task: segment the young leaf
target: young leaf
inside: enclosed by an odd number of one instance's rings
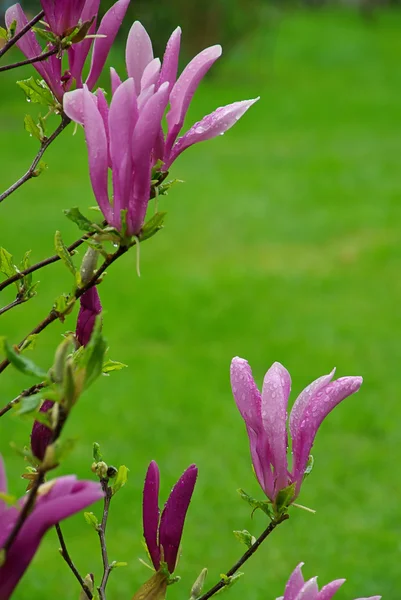
[[[260,509],[267,515],[272,519],[273,515],[271,508],[270,503],[266,501],[260,501],[255,499],[250,496],[243,490],[239,488],[238,492],[241,498],[247,502],[253,509],[253,510]]]
[[[239,531],[241,530],[237,530],[233,532],[235,536],[240,542],[244,544],[249,548],[255,543],[256,539],[249,531],[245,530]]]
[[[32,75],[29,79],[17,81],[17,85],[23,90],[29,102],[38,103],[47,106],[56,106],[57,102],[54,97],[52,93],[44,81],[40,80],[35,80]]]
[[[145,240],[151,237],[157,233],[163,226],[165,217],[167,213],[165,212],[157,212],[150,220],[145,223],[139,236],[141,241]]]
[[[296,483],[295,482],[279,491],[276,498],[275,504],[276,512],[279,514],[286,512],[294,496],[296,487]]]
[[[128,478],[128,469],[125,465],[121,465],[118,470],[118,472],[112,487],[112,491],[113,495],[117,493],[126,483]]]
[[[84,512],[84,517],[86,522],[93,527],[94,527],[95,530],[98,530],[99,524],[97,517],[95,516],[93,512]]]
[[[96,228],[91,221],[84,216],[77,207],[72,207],[74,208],[66,209],[63,211],[66,217],[76,224],[80,230],[90,232],[96,230]]]
[[[114,361],[110,359],[109,359],[103,363],[103,368],[102,370],[103,374],[109,374],[110,372],[122,370],[122,369],[127,367],[128,365],[122,363],[117,361]]]
[[[15,275],[18,271],[17,267],[13,263],[13,258],[11,254],[4,249],[5,248],[0,247],[0,270],[7,278]]]
[[[104,358],[107,348],[107,344],[101,333],[101,317],[97,316],[90,340],[84,351],[82,362],[86,371],[85,376],[85,387],[89,387],[102,373]]]
[[[8,36],[6,28],[0,27],[0,39],[8,40]]]
[[[32,395],[22,399],[18,406],[18,410],[17,410],[16,414],[21,415],[28,414],[33,412],[37,410],[40,404],[43,399],[43,393],[39,391],[39,393]]]
[[[40,130],[38,126],[31,115],[27,114],[24,119],[24,125],[25,129],[31,136],[35,137],[40,141],[42,141],[42,135]]]
[[[18,370],[27,375],[43,378],[47,378],[47,373],[44,371],[32,361],[24,356],[18,352],[5,340],[4,340],[3,344],[4,352],[7,358]]]
[[[55,236],[55,246],[56,252],[62,261],[67,267],[75,278],[76,270],[74,265],[70,254],[62,239],[60,231],[56,231]]]
[[[99,462],[102,461],[102,455],[100,451],[100,446],[97,442],[93,443],[93,458],[95,462]]]

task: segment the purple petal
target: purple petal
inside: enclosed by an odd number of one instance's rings
[[[304,412],[310,401],[313,396],[321,391],[332,379],[335,373],[335,368],[329,374],[321,377],[314,381],[303,390],[294,403],[290,416],[289,423],[290,431],[292,440],[296,439],[300,425],[303,419]]]
[[[160,551],[158,543],[158,531],[160,515],[158,504],[160,475],[158,466],[156,462],[152,461],[149,466],[147,471],[143,493],[143,528],[145,541],[154,567],[157,572],[160,567]]]
[[[31,448],[33,455],[41,461],[44,459],[45,453],[48,446],[51,443],[53,435],[53,431],[43,423],[35,420],[32,428],[31,437]],[[50,400],[45,400],[40,409],[40,413],[46,413],[54,406],[54,402]]]
[[[150,195],[150,183],[152,160],[152,152],[159,132],[164,111],[168,101],[168,84],[164,83],[154,95],[149,99],[139,115],[134,131],[132,139],[132,155],[134,171],[134,187],[128,214],[128,232],[132,235],[138,234],[143,224]]]
[[[93,38],[85,38],[82,42],[73,45],[68,49],[69,67],[72,75],[76,80],[78,88],[83,86],[82,75],[84,64],[92,46],[93,42]],[[92,35],[96,33],[96,19],[99,9],[100,0],[90,0],[86,2],[81,15],[82,22],[89,21],[94,17],[96,18],[88,30],[88,34]]]
[[[86,291],[80,298],[80,308],[77,321],[76,334],[77,339],[81,346],[85,346],[89,343],[93,330],[97,316],[102,313],[102,307],[96,286],[93,286]]]
[[[101,210],[107,221],[111,224],[112,213],[108,195],[108,157],[107,138],[102,117],[97,107],[92,95],[85,85],[83,106],[84,110],[84,123],[86,142],[88,151],[90,178],[95,196]]]
[[[177,76],[181,37],[181,28],[177,27],[172,34],[167,44],[163,59],[161,70],[158,83],[158,88],[165,82],[169,82],[169,93],[170,93],[176,81]]]
[[[63,99],[63,108],[65,113],[70,119],[79,124],[82,125],[84,124],[84,90],[80,88],[64,94]]]
[[[153,96],[155,89],[155,85],[153,84],[148,87],[141,92],[138,97],[137,100],[138,111],[140,112],[143,108],[149,99]]]
[[[220,56],[222,51],[221,46],[217,45],[206,49],[199,53],[187,66],[181,74],[171,91],[170,98],[170,110],[167,115],[168,133],[166,144],[168,154],[173,145],[184,122],[185,116],[192,98],[201,80],[213,64]]]
[[[297,566],[291,575],[286,585],[283,600],[295,600],[298,594],[302,588],[305,582],[302,573],[302,566],[305,564],[301,562]]]
[[[306,582],[299,592],[295,599],[296,600],[317,600],[318,596],[318,592],[317,577],[314,577]]]
[[[272,459],[272,453],[270,449],[269,442],[263,428],[261,408],[261,395],[254,381],[251,369],[247,361],[236,356],[232,361],[230,370],[232,391],[238,408],[247,426],[247,431],[250,443],[251,456],[256,476],[262,488],[268,497],[273,499],[274,495],[274,485],[273,476],[270,467]]]
[[[154,85],[157,83],[159,77],[161,65],[160,60],[161,59],[155,58],[146,66],[141,79],[141,91],[146,90],[149,86]]]
[[[109,109],[106,97],[102,88],[98,88],[96,92],[98,110],[102,117],[105,129],[105,130],[109,152],[108,153],[108,162],[110,169],[112,165],[110,154],[110,146],[109,123]]]
[[[138,116],[137,105],[134,82],[131,77],[118,87],[112,99],[109,114],[110,148],[110,156],[113,169],[114,211],[116,221],[120,221],[120,210],[128,208],[128,203],[130,195],[130,189],[132,186],[132,168],[131,145],[133,132]]]
[[[114,95],[117,89],[122,82],[121,79],[116,71],[112,66],[110,69],[111,85],[112,95]]]
[[[135,21],[130,30],[127,41],[126,50],[126,64],[128,76],[133,78],[135,83],[136,93],[139,96],[142,76],[146,67],[154,58],[153,53],[152,43],[148,34],[143,26],[139,21]]]
[[[237,102],[217,109],[212,113],[206,116],[200,121],[195,124],[186,134],[179,139],[173,147],[169,157],[165,157],[166,161],[165,168],[168,169],[174,160],[178,157],[180,153],[193,144],[211,139],[219,135],[222,135],[236,123],[243,115],[259,98]]]
[[[50,527],[67,517],[85,508],[103,497],[103,493],[99,484],[91,481],[79,481],[73,476],[68,476],[57,479],[47,493],[39,496],[32,512],[28,517],[7,554],[6,560],[0,569],[0,600],[8,600],[36,552],[43,536]],[[18,515],[18,513],[13,506],[6,512],[9,516],[8,529],[11,529]],[[23,501],[27,501],[25,496]]]
[[[318,595],[317,600],[331,600],[334,595],[337,591],[343,584],[346,580],[344,579],[338,579],[328,584],[322,588]]]
[[[300,488],[310,452],[318,429],[323,420],[334,408],[338,404],[344,399],[358,391],[362,383],[362,377],[343,377],[329,384],[313,395],[305,409],[303,415],[303,419],[298,428],[296,435],[293,440],[293,480],[297,482],[297,493]]]
[[[288,442],[286,425],[287,419],[287,407],[291,386],[291,379],[287,370],[280,363],[275,362],[266,374],[263,383],[261,408],[263,425],[264,430],[268,439],[272,454],[272,461],[274,470],[275,488],[276,492],[284,488],[288,485],[288,474],[287,451]]]
[[[190,503],[197,477],[198,470],[195,465],[191,465],[183,474],[172,490],[162,513],[160,522],[159,537],[159,545],[163,552],[163,559],[167,564],[170,573],[174,572],[184,524],[187,511]]]
[[[56,28],[55,9],[55,4],[54,0],[41,0],[40,3],[45,14],[44,19],[49,26],[49,29],[55,33]]]
[[[106,13],[103,18],[97,31],[97,35],[105,35],[105,38],[101,37],[95,39],[90,70],[87,81],[88,88],[92,89],[95,85],[100,75],[106,61],[109,52],[124,18],[129,4],[130,0],[118,0]]]

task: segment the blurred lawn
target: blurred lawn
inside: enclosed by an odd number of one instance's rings
[[[173,175],[186,180],[162,202],[169,212],[165,230],[141,248],[141,279],[135,273],[135,252],[116,263],[101,286],[105,331],[110,347],[110,357],[128,364],[129,369],[96,383],[75,409],[64,435],[79,436],[79,443],[61,470],[90,476],[91,442],[99,441],[109,463],[129,465],[130,482],[114,501],[108,530],[110,558],[129,561],[128,567],[111,575],[109,598],[130,598],[149,573],[136,559],[143,554],[141,543],[141,490],[147,463],[154,457],[161,467],[163,499],[186,465],[196,462],[201,472],[184,534],[182,560],[177,571],[183,580],[169,592],[171,597],[187,600],[190,586],[202,567],[208,566],[210,584],[237,559],[243,549],[234,539],[231,530],[247,528],[256,536],[266,525],[262,514],[251,514],[235,493],[240,486],[259,498],[261,494],[251,472],[246,433],[230,393],[228,364],[235,354],[248,358],[259,382],[274,359],[283,362],[293,375],[293,400],[304,386],[336,365],[338,375],[363,374],[365,381],[362,391],[334,411],[322,428],[314,448],[315,469],[303,488],[300,502],[317,510],[316,516],[293,509],[290,522],[281,527],[245,568],[246,576],[230,593],[231,599],[272,600],[281,594],[289,574],[299,561],[305,561],[305,576],[318,574],[321,584],[338,577],[348,577],[348,583],[338,594],[339,600],[381,593],[386,600],[399,599],[401,546],[400,407],[401,252],[400,13],[383,13],[377,22],[368,24],[352,13],[291,13],[268,26],[262,22],[260,32],[214,69],[215,77],[204,83],[189,114],[192,121],[224,103],[261,94],[262,99],[226,137],[191,149],[176,162]],[[78,205],[84,210],[94,202],[88,181],[86,153],[81,132],[72,138],[70,128],[45,156],[50,169],[38,180],[30,182],[1,206],[1,245],[18,255],[31,247],[33,261],[51,254],[54,230],[60,227],[66,241],[75,239],[77,232],[61,215],[61,209]],[[15,599],[79,597],[74,579],[58,554],[55,534],[49,532]],[[36,149],[20,124],[27,106],[18,91],[3,95],[0,119],[2,138],[2,189],[23,173]],[[15,343],[46,314],[55,296],[69,289],[68,274],[58,264],[41,272],[39,294],[34,300],[2,317],[1,332]],[[69,548],[82,573],[101,570],[95,533],[77,516],[64,525]],[[20,473],[24,466],[8,447],[9,438],[21,444],[27,441],[29,425],[8,416],[1,420],[2,445],[9,472]],[[33,356],[46,367],[63,330],[74,328],[74,315],[63,324],[57,324],[42,334]],[[2,376],[1,406],[31,382],[10,369]],[[12,492],[22,493],[24,482],[12,479]],[[4,293],[2,305],[13,297]]]

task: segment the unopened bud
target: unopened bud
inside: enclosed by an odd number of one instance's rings
[[[194,583],[192,587],[190,596],[190,600],[196,600],[201,596],[203,587],[204,585],[207,574],[207,568],[204,568],[199,575]]]
[[[39,421],[35,420],[32,428],[31,437],[31,449],[34,456],[41,461],[43,461],[48,445],[51,443],[53,432],[51,428]],[[52,409],[54,405],[54,402],[49,400],[45,400],[42,405],[39,412],[42,413],[46,413]]]
[[[113,478],[117,475],[118,471],[118,469],[117,468],[113,466],[109,466],[107,470],[107,477],[109,478]]]
[[[81,346],[85,346],[89,343],[95,324],[96,318],[102,311],[102,307],[97,289],[94,285],[86,291],[80,298],[80,308],[77,321],[76,332],[76,338]]]
[[[96,473],[100,479],[104,479],[107,477],[108,465],[103,461],[101,461],[96,464]]]
[[[83,579],[84,583],[91,594],[93,593],[94,589],[94,578],[93,574],[89,574]],[[88,600],[88,595],[87,595],[85,590],[83,589],[80,594],[79,599],[80,600]]]
[[[99,255],[98,251],[91,247],[89,247],[84,256],[82,262],[80,270],[81,280],[83,285],[87,284],[93,276],[95,272]]]

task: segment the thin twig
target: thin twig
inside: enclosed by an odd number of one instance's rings
[[[11,277],[0,283],[0,292],[10,285],[23,278],[27,275],[36,271],[44,267],[61,260],[59,255],[54,255],[37,263],[33,265],[22,271],[20,271]],[[85,240],[93,236],[96,232],[95,231],[86,234],[67,247],[68,252],[73,255],[75,249],[85,242]]]
[[[95,285],[106,269],[120,257],[127,252],[128,248],[127,246],[120,246],[116,252],[108,256],[90,280],[75,292],[75,299],[79,299],[87,290]],[[18,344],[19,350],[25,342],[30,336],[39,334],[50,324],[64,315],[52,308],[49,314]],[[0,365],[0,374],[9,366],[10,362],[7,358]]]
[[[34,159],[31,165],[25,174],[4,192],[0,196],[0,203],[19,188],[19,187],[32,178],[38,175],[36,169],[42,157],[48,148],[52,143],[71,121],[66,115],[62,115],[62,120],[60,124],[50,137],[44,139],[37,154]]]
[[[10,410],[24,398],[28,397],[35,394],[46,386],[46,382],[41,382],[43,383],[35,384],[22,392],[15,398],[5,405],[0,411],[0,418]]]
[[[43,61],[52,56],[56,54],[60,50],[57,48],[53,48],[48,51],[36,56],[32,58],[25,59],[25,60],[10,64],[2,66],[0,66],[0,72],[11,70],[17,68],[27,65],[32,64]]]
[[[15,35],[6,43],[0,51],[0,58],[13,46],[15,45],[17,41],[38,23],[45,15],[43,10],[34,17]]]
[[[226,574],[226,577],[230,577],[236,573],[241,567],[257,550],[263,542],[273,531],[278,525],[289,518],[289,514],[284,514],[276,520],[271,521],[269,525],[254,543]],[[222,579],[216,584],[210,590],[201,596],[198,600],[207,600],[227,585],[227,580]]]
[[[61,554],[67,564],[75,576],[86,595],[89,600],[93,599],[93,595],[92,593],[77,569],[72,560],[68,551],[62,531],[59,523],[55,523],[55,528],[57,533],[61,548]]]
[[[103,568],[103,574],[100,586],[98,588],[100,600],[105,600],[106,596],[105,591],[109,576],[112,570],[112,567],[109,562],[108,557],[106,541],[105,536],[110,504],[112,496],[112,488],[108,484],[108,478],[104,479],[101,479],[101,485],[105,494],[102,520],[100,525],[98,528],[98,532],[101,549]]]
[[[22,298],[18,298],[9,304],[0,309],[0,316],[13,308],[27,301],[27,298],[20,297]]]

